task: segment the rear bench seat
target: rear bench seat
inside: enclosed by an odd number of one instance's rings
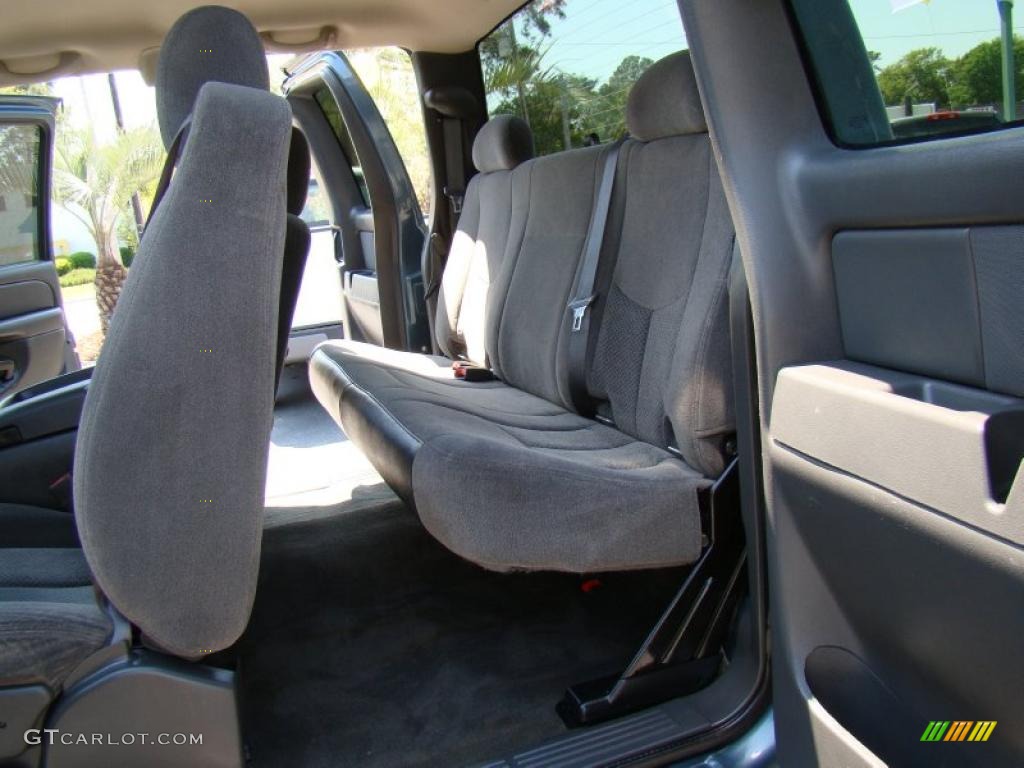
[[[312,356],[310,376],[317,397],[437,539],[457,553],[492,570],[543,569],[583,572],[653,567],[694,562],[702,547],[698,495],[725,468],[725,442],[733,430],[726,288],[734,237],[689,59],[683,52],[657,62],[634,86],[627,108],[628,140],[621,146],[597,278],[598,296],[590,321],[587,385],[600,421],[575,413],[568,382],[569,302],[573,296],[607,146],[571,151],[524,161],[523,125],[514,118],[496,118],[479,134],[473,153],[478,169],[449,263],[438,320],[442,350],[488,364],[499,379],[485,383],[455,380],[449,358],[397,352],[354,342],[326,342]]]

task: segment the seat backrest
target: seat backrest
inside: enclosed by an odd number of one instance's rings
[[[174,180],[142,238],[87,395],[78,434],[74,471],[76,517],[83,548],[97,585],[116,608],[140,628],[149,643],[184,657],[197,657],[233,644],[247,623],[255,590],[260,548],[267,455],[272,417],[278,300],[285,232],[285,181],[292,117],[286,101],[263,90],[212,82],[200,89],[188,136]]]
[[[493,371],[509,384],[571,409],[566,360],[567,309],[592,215],[598,179],[607,147],[590,147],[543,156],[523,164],[514,171],[512,182],[512,222],[508,253],[492,291],[495,297],[494,321],[488,324],[488,351]]]
[[[601,299],[595,313],[596,332],[588,381],[592,395],[606,403],[603,410],[623,432],[655,445],[678,448],[687,463],[713,477],[724,468],[723,442],[734,430],[727,286],[734,241],[734,231],[713,153],[689,55],[682,51],[653,64],[633,87],[628,100],[626,120],[630,135],[620,152],[599,282]]]
[[[465,192],[464,205],[449,251],[439,292],[435,325],[435,336],[442,353],[453,358],[463,357],[479,365],[487,365],[486,334],[491,308],[491,289],[505,257],[510,236],[512,171],[534,155],[532,132],[524,121],[516,116],[499,115],[487,122],[476,135],[473,147],[473,160],[478,172],[471,180]]]
[[[158,120],[168,155],[164,181],[170,178],[170,172],[179,160],[180,144],[179,133],[186,129],[199,90],[206,82],[221,82],[269,90],[268,66],[261,39],[250,21],[238,11],[219,6],[202,6],[186,13],[172,26],[161,47],[155,86]],[[304,206],[310,178],[310,155],[307,141],[299,129],[294,126],[292,133],[287,184],[288,222],[278,316],[277,374],[278,378],[285,359],[288,340],[310,243],[308,225],[298,217]],[[159,191],[155,205],[159,204]]]

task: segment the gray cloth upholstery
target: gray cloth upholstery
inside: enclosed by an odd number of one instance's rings
[[[82,589],[56,590],[23,589],[15,591],[4,588],[4,600],[0,601],[0,686],[26,685],[41,683],[57,692],[70,672],[90,655],[104,646],[113,630],[111,619],[98,607],[94,596],[84,600]]]
[[[155,86],[159,127],[165,147],[169,147],[180,127],[191,113],[202,86],[208,82],[221,82],[265,90],[269,89],[269,72],[261,39],[250,21],[238,11],[219,6],[202,6],[186,13],[173,25],[163,41],[159,54]]]
[[[602,409],[621,431],[661,447],[676,446],[689,465],[713,478],[725,468],[724,442],[735,429],[732,405],[732,380],[727,291],[734,236],[731,220],[707,133],[664,138],[651,142],[627,141],[621,150],[612,206],[614,211],[603,256],[614,272],[600,288],[601,304],[589,381],[591,394],[608,405]]]
[[[598,271],[588,347],[587,384],[609,426],[573,413],[567,375],[568,304],[577,280],[606,148],[592,147],[533,159],[510,171],[509,187],[477,185],[466,226],[479,227],[479,211],[509,202],[504,255],[493,261],[477,258],[488,270],[486,309],[471,316],[484,340],[485,358],[499,381],[467,382],[455,380],[445,359],[393,352],[351,342],[326,342],[315,351],[310,371],[315,393],[436,538],[457,553],[491,569],[550,569],[578,572],[648,568],[693,562],[701,548],[699,495],[726,466],[725,440],[734,431],[727,289],[734,234],[687,56],[674,55],[656,64],[640,79],[630,100],[630,118],[641,130],[621,147]],[[457,296],[470,271],[456,260]],[[448,303],[448,329],[456,316]]]
[[[571,409],[566,356],[567,334],[569,330],[567,306],[570,299],[590,221],[605,148],[592,147],[537,158],[519,167],[513,175],[512,232],[520,233],[492,289],[496,309],[487,327],[490,364],[498,376],[508,384]]]
[[[80,548],[73,547],[61,548],[21,548],[0,550],[0,587],[71,587],[91,584],[91,576],[84,554]]]
[[[285,231],[285,172],[291,134],[291,112],[285,100],[261,90],[210,82],[200,92],[182,159],[168,192],[146,230],[116,311],[83,408],[73,476],[77,523],[83,547],[96,582],[113,604],[156,645],[179,656],[194,657],[232,645],[247,623],[256,584],[268,446],[272,414],[278,302]]]
[[[488,342],[486,329],[493,324],[496,310],[492,286],[497,280],[510,250],[518,247],[522,229],[512,230],[512,170],[533,155],[533,142],[529,127],[519,118],[499,115],[490,121],[478,132],[473,152],[483,156],[477,163],[480,172],[472,178],[466,190],[463,208],[449,251],[438,296],[435,324],[435,336],[440,350],[450,358],[463,358],[479,365],[488,365]],[[526,218],[520,215],[516,220],[521,224]]]
[[[650,141],[667,137],[707,132],[707,126],[690,57],[686,50],[665,57],[649,67],[633,86],[628,98],[626,110],[626,126],[631,136],[641,141]]]
[[[462,214],[450,248],[438,295],[435,334],[440,350],[452,359],[463,357],[479,365],[487,364],[487,318],[493,311],[492,288],[506,256],[510,237],[511,215],[512,172],[507,171],[476,174],[467,187]]]
[[[501,382],[468,383],[454,379],[444,358],[410,355],[354,342],[327,342],[319,347],[312,358],[314,388],[320,398],[332,365],[342,369],[354,388],[371,394],[382,437],[389,426],[404,429],[416,440],[412,463],[404,463],[408,477],[388,479],[397,463],[388,461],[377,467],[391,484],[412,488],[412,502],[428,530],[451,550],[493,570],[544,569],[578,572],[654,567],[692,561],[700,553],[699,517],[680,512],[696,504],[697,492],[711,483],[666,452]],[[364,435],[349,435],[363,447],[369,442]],[[378,455],[368,449],[371,462]]]
[[[534,156],[534,143],[531,129],[525,121],[515,115],[499,115],[492,118],[480,129],[475,138],[472,149],[472,159],[477,170],[483,173],[512,169]]]
[[[78,547],[79,543],[73,515],[65,511],[19,504],[0,503],[0,558],[4,549],[24,547]]]

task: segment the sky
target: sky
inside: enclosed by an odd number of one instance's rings
[[[552,21],[552,33],[546,44],[550,46],[543,62],[565,72],[590,76],[601,82],[609,76],[622,58],[631,53],[656,59],[687,46],[675,0],[631,0],[627,5],[618,0],[569,0],[565,6],[566,19]],[[999,36],[999,19],[995,0],[931,0],[894,13],[891,0],[851,0],[851,6],[868,49],[881,53],[880,66],[893,63],[910,50],[928,46],[940,47],[949,57],[959,56],[977,44]],[[1024,31],[1024,3],[1018,3],[1017,33]]]
[[[656,59],[687,46],[675,0],[631,0],[627,5],[618,0],[567,0],[565,20],[553,20],[544,63],[565,72],[580,74],[604,81],[625,56],[634,54]],[[936,45],[949,57],[959,56],[973,46],[998,35],[999,23],[995,0],[931,0],[894,13],[891,0],[849,0],[868,48],[881,54],[880,66],[891,64],[912,49]],[[106,75],[58,79],[56,93],[64,99],[74,120],[92,122],[101,141],[114,135],[114,121]],[[153,89],[145,84],[137,71],[124,71],[115,74],[126,124],[131,127],[155,122]],[[1024,3],[1018,3],[1017,32],[1024,32]],[[282,61],[289,57],[270,57],[272,67]]]
[[[102,143],[111,140],[115,134],[116,128],[107,74],[60,78],[54,82],[54,89],[57,96],[63,99],[67,116],[80,127],[91,124],[96,132],[97,139]],[[140,127],[151,124],[156,126],[156,117],[154,89],[146,84],[138,70],[127,70],[114,73],[122,113],[126,128]],[[270,55],[268,59],[272,83],[280,84],[283,77],[281,66],[293,57],[289,55]]]

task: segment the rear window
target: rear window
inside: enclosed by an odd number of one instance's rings
[[[526,119],[532,128],[538,155],[617,139],[625,133],[624,111],[628,93],[639,76],[656,60],[687,47],[677,5],[673,0],[636,0],[627,4],[604,0],[538,0],[523,7],[478,44],[490,115],[514,114]]]
[[[870,146],[895,142],[928,140],[950,135],[994,130],[1020,123],[1024,115],[1024,38],[1016,34],[1012,19],[1012,2],[987,0],[792,0],[794,13],[818,87],[821,105],[835,141],[846,146]]]

